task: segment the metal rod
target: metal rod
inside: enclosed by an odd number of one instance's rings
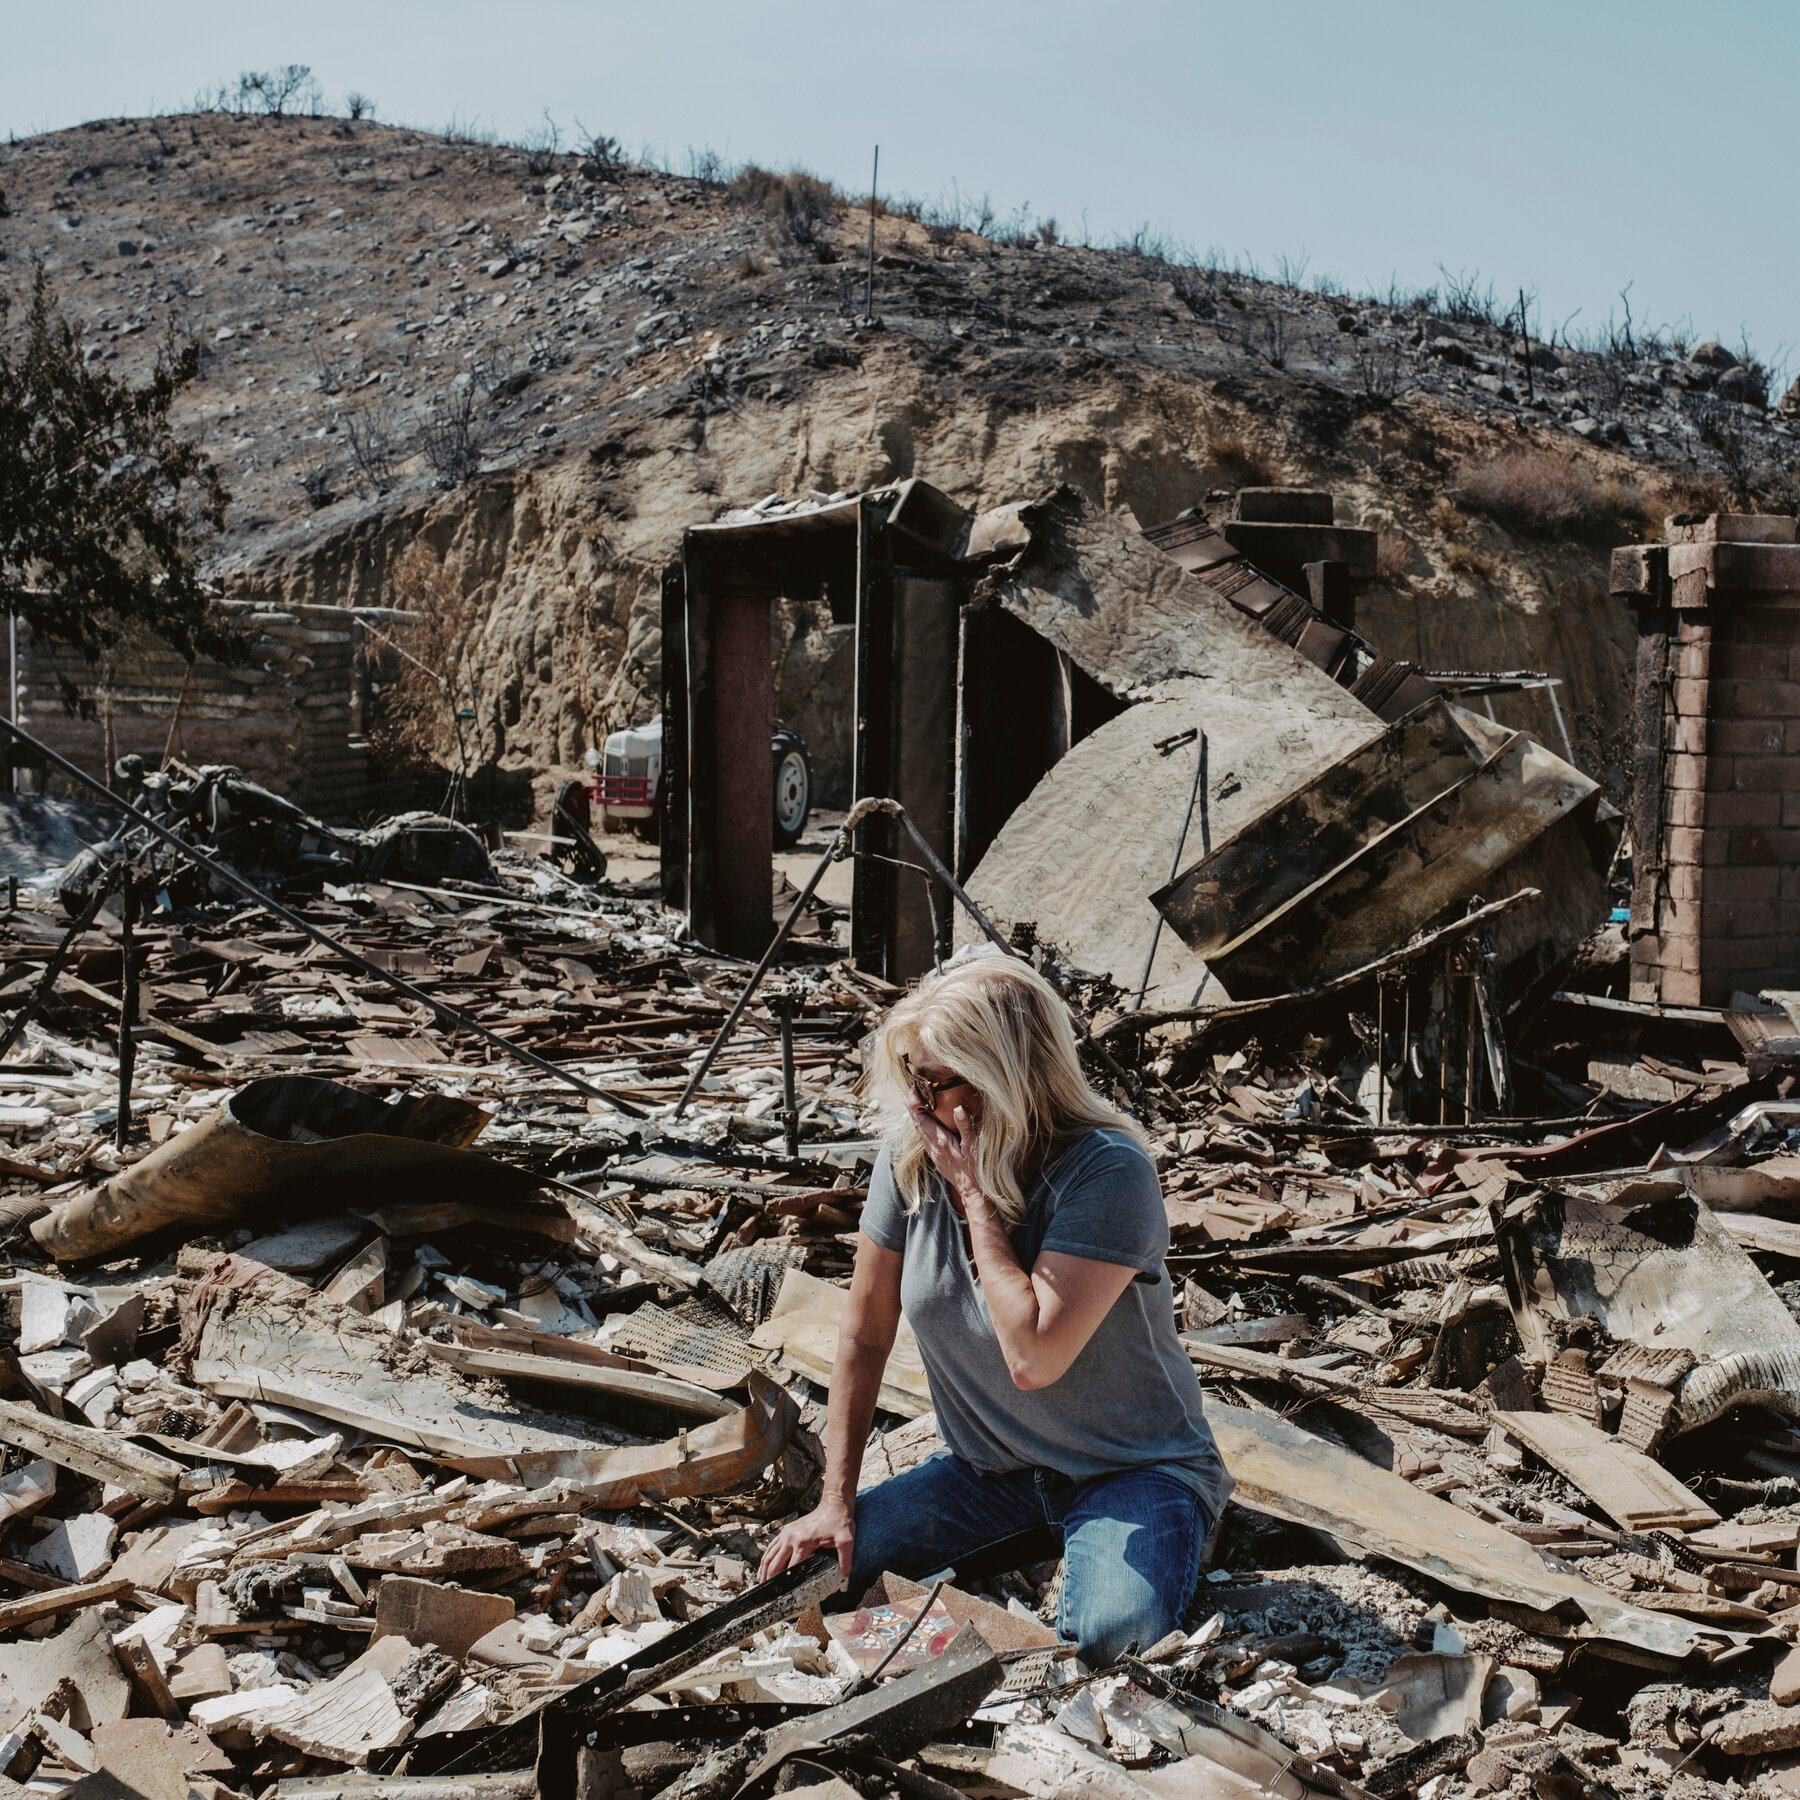
[[[19,717],[20,685],[18,629],[18,618],[16,612],[9,613],[9,689],[10,693],[8,716],[16,725]],[[18,765],[9,758],[9,788],[17,792],[20,784]]]
[[[114,1141],[116,1149],[123,1151],[127,1147],[132,1131],[132,1087],[137,1043],[133,1034],[139,1009],[137,973],[134,965],[133,918],[135,898],[128,865],[122,871],[118,881],[121,917],[120,941],[122,954],[121,1001],[117,1045],[119,1086]]]
[[[785,996],[776,1006],[780,1026],[784,1103],[784,1123],[788,1157],[791,1161],[798,1160],[800,1143],[794,1053],[794,1000]]]
[[[1473,1122],[1476,1114],[1475,1099],[1477,1020],[1478,1005],[1474,972],[1472,968],[1468,975],[1467,1015],[1465,1037],[1465,1062],[1464,1109],[1466,1122]]]
[[[947,1582],[940,1579],[927,1596],[905,1631],[873,1671],[858,1680],[845,1697],[854,1698],[872,1688],[881,1675],[904,1649],[928,1614]]]
[[[1254,1001],[1232,1003],[1204,1014],[1193,1008],[1122,1014],[1105,1028],[1108,1038],[1131,1036],[1156,1025],[1202,1018],[1222,1024],[1266,1013],[1276,1007],[1310,1002],[1344,991],[1379,974],[1417,962],[1444,940],[1466,933],[1485,920],[1542,897],[1542,889],[1525,888],[1502,900],[1490,903],[1461,919],[1427,933],[1405,946],[1313,987]],[[1578,997],[1591,1004],[1595,997]]]
[[[159,767],[166,769],[170,763],[183,710],[190,689],[194,665],[190,662],[185,666],[182,684],[178,693]]]
[[[930,923],[934,971],[941,973],[943,968],[940,935],[941,931],[930,874],[924,873],[924,888]]]
[[[1208,744],[1204,731],[1196,731],[1197,751],[1193,779],[1181,828],[1169,865],[1165,885],[1175,881],[1206,767]],[[1140,1008],[1145,998],[1164,920],[1158,911],[1133,1010]],[[1165,740],[1174,748],[1174,740]]]
[[[1377,1082],[1375,1118],[1377,1124],[1385,1122],[1385,1004],[1386,982],[1378,977],[1376,985],[1377,991],[1377,1022],[1376,1067]]]
[[[679,1119],[737,1023],[830,864],[849,855],[853,835],[865,820],[879,812],[895,817],[905,827],[932,870],[971,915],[991,941],[1006,954],[1018,958],[1019,952],[1007,943],[941,861],[897,800],[870,796],[857,802],[812,872],[806,884],[759,961],[676,1104],[671,1117]],[[1103,1048],[1097,1045],[1101,1055],[1118,1071]],[[1080,1029],[1086,1025],[1071,1008]]]
[[[91,926],[105,903],[111,889],[111,879],[102,879],[79,916],[71,925],[47,964],[31,997],[14,1016],[0,1040],[0,1060],[4,1059],[23,1034],[26,1027],[48,1000],[75,945]]]
[[[1413,1047],[1411,1030],[1412,990],[1412,980],[1408,977],[1404,979],[1403,994],[1402,1065],[1406,1109],[1410,1117],[1412,1110]]]
[[[954,897],[967,911],[991,942],[1005,954],[1023,960],[1019,951],[1002,936],[944,864],[899,803],[891,800],[879,800],[869,804],[898,818],[930,866]]]
[[[867,282],[865,304],[865,322],[873,322],[872,300],[875,259],[875,230],[879,164],[879,145],[875,145],[869,208],[868,251]]]
[[[1573,765],[1575,761],[1570,738],[1556,692],[1556,682],[1547,682],[1544,686],[1565,751],[1565,759]]]
[[[468,1031],[523,1062],[630,1117],[646,1117],[643,1109],[505,1038],[347,946],[259,888],[224,861],[191,844],[114,793],[83,770],[9,721],[0,720],[0,727],[87,789],[226,885],[407,998],[424,1006],[446,1025]],[[11,1045],[0,1041],[0,1057]]]
[[[788,936],[831,862],[848,854],[852,831],[884,803],[866,800],[856,805],[815,867],[733,1005],[675,1105],[671,1117],[679,1118],[687,1107]]]
[[[1446,942],[1443,969],[1444,996],[1440,1020],[1440,1053],[1437,1085],[1439,1104],[1439,1125],[1448,1123],[1448,1089],[1450,1058],[1450,1023],[1453,1016],[1452,989],[1452,969],[1453,945]]]
[[[1534,403],[1535,399],[1532,363],[1530,351],[1531,346],[1526,299],[1523,287],[1520,291],[1520,320],[1523,343],[1523,358],[1525,375],[1527,386],[1527,405]]]

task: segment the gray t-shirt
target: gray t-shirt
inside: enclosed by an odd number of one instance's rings
[[[1161,1469],[1198,1491],[1215,1520],[1233,1486],[1205,1419],[1197,1376],[1177,1337],[1169,1275],[1167,1218],[1156,1170],[1143,1148],[1121,1132],[1096,1129],[1073,1139],[1047,1166],[1010,1241],[1027,1271],[1046,1249],[1139,1270],[1065,1373],[1049,1387],[1027,1392],[1013,1384],[955,1212],[940,1176],[931,1175],[932,1195],[908,1216],[884,1148],[875,1166],[860,1227],[877,1245],[902,1254],[901,1303],[920,1345],[942,1439],[957,1456],[984,1473],[1041,1467],[1081,1480],[1130,1468]]]

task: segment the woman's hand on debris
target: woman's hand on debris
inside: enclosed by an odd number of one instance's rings
[[[759,1568],[758,1580],[768,1580],[828,1545],[835,1549],[843,1576],[847,1582],[851,1572],[854,1537],[854,1510],[839,1502],[827,1500],[811,1513],[791,1522],[782,1529],[764,1552]]]

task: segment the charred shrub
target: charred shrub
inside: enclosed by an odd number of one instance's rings
[[[766,217],[782,241],[823,261],[835,260],[827,236],[838,215],[839,197],[831,184],[800,169],[778,174],[753,164],[745,167],[730,184],[734,196]]]
[[[1615,477],[1598,478],[1591,469],[1573,459],[1542,449],[1523,449],[1462,469],[1452,491],[1460,507],[1519,531],[1550,538],[1571,536],[1608,539],[1641,525],[1650,511],[1644,495],[1633,482]]]
[[[1227,431],[1209,438],[1207,445],[1206,463],[1209,470],[1216,472],[1222,485],[1234,487],[1278,485],[1282,478],[1282,470],[1263,449],[1235,431]]]

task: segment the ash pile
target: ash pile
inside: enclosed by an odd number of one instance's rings
[[[663,900],[507,850],[469,867],[369,867],[367,845],[282,848],[248,880],[182,808],[145,807],[94,878],[0,916],[4,1394],[0,1392],[0,1793],[363,1796],[1107,1795],[1538,1796],[1774,1792],[1800,1780],[1800,1205],[1799,996],[1723,961],[1678,998],[1683,919],[1635,821],[1628,861],[1589,781],[1544,751],[1332,638],[1319,661],[1250,626],[1219,634],[1251,678],[1274,657],[1328,728],[1250,816],[1198,817],[1207,750],[1256,725],[1202,669],[1115,709],[1039,781],[965,882],[898,801],[861,802],[828,851],[883,888],[903,831],[939,886],[923,954],[953,956],[949,924],[1044,969],[1071,1005],[1091,1080],[1143,1121],[1158,1147],[1181,1332],[1235,1487],[1181,1630],[1088,1669],[1056,1635],[1060,1563],[961,1567],[848,1595],[827,1555],[759,1584],[762,1549],[817,1496],[838,1327],[874,1155],[858,1104],[864,1042],[903,987],[852,954],[809,882],[761,965],[710,950]],[[1085,867],[1020,917],[1034,842],[1067,828],[1066,764],[1125,757],[1177,773],[1143,788],[1156,820],[1115,864],[1104,918]],[[940,1448],[919,1353],[903,1328],[882,1385],[865,1486]],[[1087,529],[1063,501],[1016,532],[998,586],[1053,630],[1049,552]],[[1116,584],[1151,547],[1108,540]],[[1558,893],[1522,876],[1582,856]],[[1574,933],[1575,899],[1594,891],[1603,922]],[[1140,586],[1185,602],[1190,569]],[[1439,889],[1410,873],[1432,845]]]

